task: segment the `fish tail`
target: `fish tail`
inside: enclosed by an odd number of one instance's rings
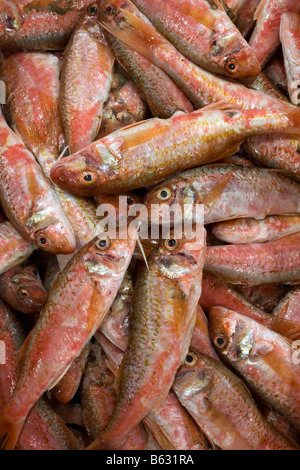
[[[2,449],[8,450],[12,450],[15,448],[25,420],[22,421],[18,423],[14,423],[7,421],[5,417],[3,411],[0,415],[0,439],[4,438],[2,444]]]
[[[120,10],[123,16],[126,20],[126,28],[119,28],[111,24],[107,24],[100,20],[101,25],[112,34],[127,44],[127,45],[141,54],[151,62],[153,59],[153,49],[157,46],[162,45],[167,42],[156,30],[151,24],[149,24],[141,18],[128,11],[121,8]]]

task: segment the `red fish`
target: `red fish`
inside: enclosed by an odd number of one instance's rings
[[[16,442],[27,415],[34,404],[45,391],[54,387],[99,327],[105,315],[108,311],[121,284],[135,247],[135,239],[132,235],[126,240],[110,240],[108,236],[97,237],[85,246],[76,254],[56,280],[52,288],[45,305],[38,320],[23,346],[19,356],[19,371],[17,384],[9,402],[0,416],[0,436],[8,433],[7,448],[14,448]],[[41,361],[47,366],[40,368]]]
[[[0,276],[0,297],[17,310],[18,310],[26,314],[39,313],[46,301],[47,293],[43,286],[36,265],[30,264],[10,269]]]

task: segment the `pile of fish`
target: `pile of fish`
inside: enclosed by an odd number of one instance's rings
[[[0,216],[0,443],[4,449],[35,450],[113,449],[118,450],[298,450],[300,441],[300,0],[0,0]],[[172,225],[167,235],[151,236],[142,240],[140,223],[133,224],[133,208],[152,214],[161,230],[170,213]],[[175,208],[185,210],[186,206],[203,208],[201,214],[191,209],[186,216],[191,227],[198,226],[198,237],[177,236]],[[116,235],[105,229],[99,207],[112,207],[115,211]],[[127,237],[121,236],[121,222],[126,218]]]

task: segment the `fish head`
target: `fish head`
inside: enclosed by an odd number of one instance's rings
[[[99,141],[92,144],[86,149],[64,158],[55,163],[51,169],[50,176],[54,183],[74,194],[81,196],[91,196],[105,191],[100,189],[106,187],[106,183],[117,177],[118,171],[118,162],[115,156]],[[98,154],[96,159],[94,153]]]
[[[63,224],[61,221],[56,221],[54,220],[42,229],[36,230],[34,234],[34,243],[41,249],[50,253],[55,254],[70,254],[75,252],[76,246],[76,240],[71,226]]]
[[[191,205],[194,205],[196,198],[196,194],[193,188],[183,179],[179,177],[169,178],[151,189],[144,198],[143,203],[147,209],[148,212],[151,216],[151,220],[155,221],[158,223],[162,224],[169,221],[172,223],[181,222],[183,214],[186,220],[192,221],[193,217],[191,210]],[[187,212],[188,208],[190,208],[188,214]],[[189,216],[191,212],[192,217]]]
[[[204,263],[206,248],[206,232],[203,226],[202,226],[197,234],[194,238],[187,238],[183,233],[179,236],[176,235],[175,230],[170,232],[170,236],[166,239],[161,241],[158,247],[152,251],[151,256],[155,257],[158,269],[165,278],[172,279],[177,279],[188,285],[201,279],[202,268]]]
[[[47,297],[47,293],[43,286],[38,273],[37,270],[33,270],[32,266],[27,266],[29,267],[15,268],[5,273],[5,276],[8,282],[7,286],[8,290],[8,294],[12,301],[12,305],[17,309],[27,314],[34,313],[39,313],[45,303]]]
[[[237,30],[233,29],[224,31],[214,39],[215,44],[213,49],[214,53],[212,59],[213,61],[219,68],[224,70],[224,74],[232,78],[239,78],[255,77],[260,74],[261,70],[259,62],[251,48],[245,40],[241,38],[241,36]]]
[[[128,229],[128,233],[123,234],[119,233],[116,234],[112,231],[102,232],[84,247],[85,251],[86,251],[83,257],[83,261],[85,268],[90,274],[96,280],[104,276],[109,278],[113,282],[119,282],[120,276],[123,280],[124,276],[133,254],[136,243],[136,231]]]
[[[100,0],[98,3],[98,18],[101,23],[110,26],[125,29],[129,26],[122,12],[122,8],[129,11],[137,11],[136,7],[128,0],[114,0],[108,1],[104,0]]]
[[[210,309],[209,320],[209,328],[211,340],[216,349],[224,358],[235,362],[248,357],[250,355],[254,345],[255,331],[254,322],[244,316],[223,307],[214,307]]]
[[[212,389],[214,385],[214,379],[213,368],[208,358],[204,355],[193,351],[189,351],[185,358],[184,364],[179,368],[172,388],[181,401],[194,399],[196,397],[203,405],[212,392]]]
[[[101,218],[104,214],[107,221],[111,221],[113,223],[119,224],[124,222],[127,223],[127,216],[130,221],[133,217],[130,212],[134,210],[134,206],[140,203],[140,198],[132,192],[124,193],[118,195],[108,194],[99,194],[93,198],[98,207],[97,210],[97,216]]]

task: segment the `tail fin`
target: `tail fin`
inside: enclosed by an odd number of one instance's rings
[[[13,450],[15,447],[24,424],[25,419],[21,422],[17,423],[12,423],[7,421],[4,416],[3,411],[0,415],[0,439],[4,438],[2,445],[2,449],[9,450]]]
[[[165,38],[159,34],[153,26],[145,21],[141,18],[128,11],[121,8],[120,11],[122,16],[126,21],[126,27],[120,28],[112,24],[100,20],[101,25],[108,31],[133,49],[141,54],[150,61],[153,60],[153,47],[166,44],[170,47],[172,47],[170,43]]]

